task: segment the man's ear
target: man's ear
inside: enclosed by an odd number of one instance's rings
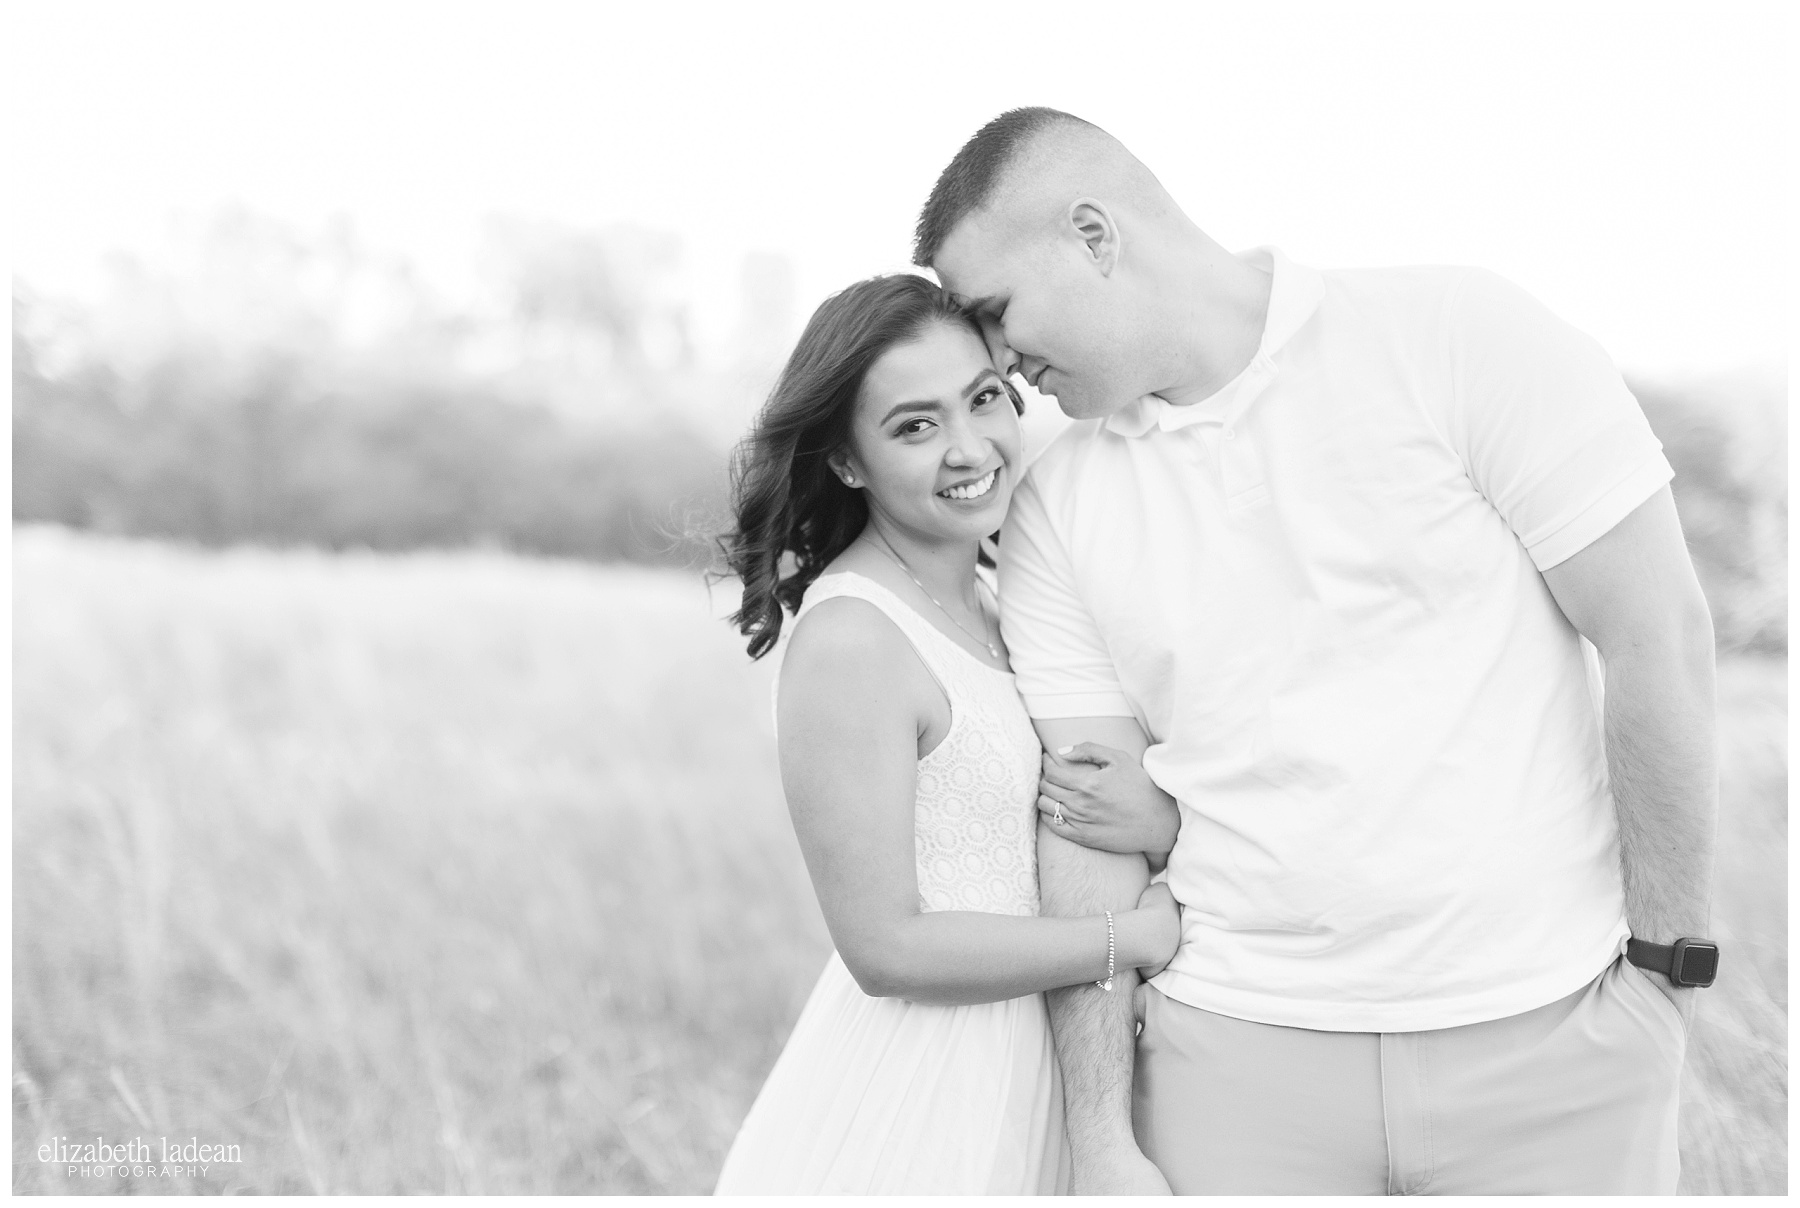
[[[1118,226],[1105,204],[1095,199],[1083,197],[1073,202],[1068,210],[1068,220],[1076,235],[1081,239],[1089,258],[1103,275],[1110,276],[1116,267],[1120,256],[1122,239]]]

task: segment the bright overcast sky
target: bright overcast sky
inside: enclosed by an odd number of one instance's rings
[[[626,4],[140,3],[105,5],[42,1],[12,6],[14,263],[21,277],[51,292],[91,290],[105,248],[155,248],[172,214],[208,215],[230,200],[310,226],[347,213],[369,242],[410,255],[452,289],[467,278],[479,222],[494,212],[591,226],[624,220],[681,234],[697,297],[725,297],[746,250],[782,250],[797,264],[803,308],[856,277],[905,266],[911,222],[937,171],[978,124],[1007,107],[1048,103],[1109,128],[1154,169],[1204,230],[1238,249],[1269,242],[1314,265],[1480,263],[1511,277],[1601,340],[1627,370],[1704,370],[1783,359],[1787,337],[1789,37],[1784,3],[1273,3],[880,3],[688,5],[662,0]]]

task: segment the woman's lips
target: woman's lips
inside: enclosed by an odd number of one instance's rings
[[[969,500],[983,497],[992,491],[997,482],[999,466],[981,478],[945,489],[936,493],[942,497],[957,500]]]

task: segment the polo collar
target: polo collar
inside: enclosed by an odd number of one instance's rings
[[[1174,406],[1158,395],[1147,395],[1123,406],[1103,423],[1106,430],[1130,438],[1142,437],[1152,430],[1171,431],[1209,420],[1231,424],[1280,372],[1273,357],[1318,310],[1324,295],[1324,280],[1318,271],[1292,262],[1275,247],[1258,247],[1241,254],[1239,258],[1273,275],[1263,337],[1253,361],[1214,397],[1227,400],[1223,418],[1216,407],[1201,404]]]

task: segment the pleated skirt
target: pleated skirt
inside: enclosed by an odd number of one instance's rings
[[[1042,994],[989,1004],[945,1006],[866,996],[834,952],[816,985],[787,1043],[732,1144],[714,1194],[1058,1194],[1067,1190],[1069,1160],[1063,1125],[1061,1082]]]

